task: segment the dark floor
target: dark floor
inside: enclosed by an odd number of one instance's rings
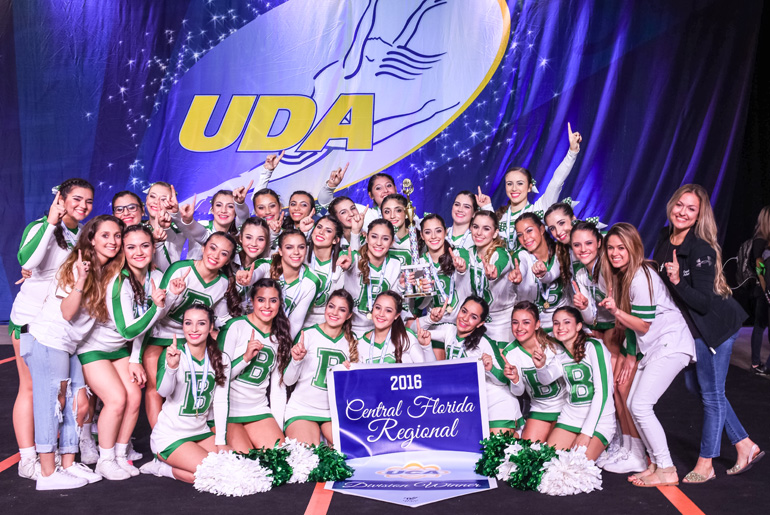
[[[314,484],[286,485],[267,493],[241,498],[225,498],[196,492],[192,486],[168,479],[144,475],[121,482],[106,481],[64,493],[35,491],[35,483],[18,477],[15,465],[0,474],[0,513],[69,513],[149,515],[159,513],[215,513],[221,510],[229,514],[252,512],[287,513],[304,513],[313,492]],[[393,513],[455,514],[499,512],[503,509],[530,514],[646,514],[662,515],[679,513],[657,488],[639,489],[628,484],[624,476],[603,473],[604,490],[586,495],[558,498],[531,492],[520,492],[502,484],[495,490],[448,500],[415,509],[334,493],[329,510],[330,514]],[[725,470],[734,464],[735,454],[728,441],[723,441],[723,457],[715,461],[717,479],[704,485],[680,485],[681,490],[706,514],[768,514],[767,490],[770,485],[770,459],[765,459],[744,476],[726,477]],[[680,375],[659,403],[656,411],[666,430],[675,463],[682,476],[691,468],[697,458],[702,414],[699,401],[686,392]],[[732,366],[728,378],[728,396],[750,435],[762,448],[770,450],[770,381],[749,375],[745,370]],[[11,421],[12,407],[16,392],[17,375],[14,362],[0,364],[0,461],[17,452]],[[142,418],[136,432],[135,448],[149,457],[149,426]],[[0,346],[0,360],[13,355],[11,346]]]

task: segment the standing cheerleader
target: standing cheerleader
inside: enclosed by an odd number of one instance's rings
[[[42,310],[30,323],[31,341],[25,341],[22,355],[31,373],[33,387],[34,435],[41,466],[36,488],[40,490],[51,490],[76,488],[101,479],[101,475],[94,473],[86,465],[73,461],[79,448],[79,429],[88,413],[89,406],[81,364],[75,354],[77,344],[84,339],[97,320],[104,323],[108,318],[105,282],[119,272],[124,264],[121,245],[122,221],[110,215],[102,215],[94,218],[85,225],[77,243],[51,282]],[[54,454],[58,442],[63,470],[56,467]]]
[[[529,301],[520,301],[514,307],[511,323],[515,340],[502,349],[502,354],[506,364],[504,370],[506,376],[510,381],[510,390],[518,398],[526,391],[531,401],[530,411],[521,437],[527,440],[545,442],[555,424],[567,396],[565,385],[563,380],[546,383],[539,382],[533,357],[537,353],[543,354],[547,363],[558,360],[562,351],[540,326],[538,306]]]
[[[243,273],[260,262],[267,261],[266,258],[269,252],[269,247],[270,231],[266,222],[261,218],[254,216],[246,219],[240,229],[238,236],[238,242],[241,249],[234,258],[233,263],[236,270],[236,278],[239,273]],[[248,291],[249,287],[244,285],[239,285],[239,292],[241,299],[241,307],[243,313],[249,313],[252,309],[250,296]]]
[[[277,412],[278,404],[283,407],[279,394],[282,370],[289,364],[292,342],[289,329],[290,323],[285,313],[281,285],[275,280],[263,277],[250,289],[254,311],[244,316],[231,319],[218,336],[220,348],[231,358],[232,364],[230,399],[230,413],[228,417],[228,430],[233,447],[240,452],[246,452],[252,448],[272,447],[278,442],[282,442],[284,437],[276,417],[283,418]],[[270,388],[270,399],[268,399],[268,388]]]
[[[439,215],[431,213],[425,216],[421,223],[420,236],[425,248],[425,252],[422,258],[430,265],[431,275],[425,279],[431,281],[435,294],[431,297],[425,297],[418,307],[421,309],[445,307],[444,313],[441,322],[451,322],[456,318],[459,305],[459,298],[457,294],[454,260],[451,246],[447,237],[447,230],[443,218]]]
[[[241,316],[241,301],[237,284],[229,266],[232,260],[236,245],[234,238],[227,233],[217,232],[209,237],[203,247],[203,257],[199,260],[185,260],[174,263],[165,273],[159,287],[163,289],[171,288],[171,281],[179,281],[184,284],[175,285],[174,290],[185,290],[168,309],[168,314],[154,325],[143,354],[143,361],[147,375],[147,386],[145,394],[145,405],[150,426],[154,427],[163,401],[157,393],[155,372],[158,368],[157,362],[163,348],[170,345],[174,336],[181,334],[183,318],[186,309],[195,302],[200,302],[212,308],[215,315],[213,330],[224,325],[231,316]]]
[[[485,381],[490,429],[491,433],[506,432],[514,432],[523,422],[518,401],[512,394],[503,371],[504,365],[498,348],[499,344],[490,340],[486,335],[485,321],[490,312],[487,302],[479,296],[471,295],[465,299],[459,309],[455,324],[445,323],[429,327],[430,340],[442,342],[447,359],[473,358],[482,361],[485,369]],[[429,319],[434,324],[441,320],[441,311],[437,310],[434,317]]]
[[[604,257],[607,270],[606,276],[612,280],[608,297],[601,303],[618,322],[632,331],[637,338],[639,349],[644,355],[632,384],[627,405],[652,463],[645,471],[630,478],[635,486],[661,486],[678,484],[677,472],[670,455],[664,430],[654,412],[654,406],[680,371],[692,361],[695,354],[694,342],[683,316],[674,303],[663,282],[657,274],[654,265],[644,259],[644,248],[638,231],[630,224],[618,223],[613,226],[608,233]],[[622,384],[626,379],[622,372],[617,383]]]
[[[504,243],[499,237],[497,216],[492,212],[486,211],[477,211],[472,218],[471,231],[474,245],[469,249],[458,249],[455,264],[458,275],[458,293],[461,299],[472,293],[484,299],[489,304],[490,314],[486,324],[487,334],[493,341],[508,342],[512,339],[510,324],[510,318],[516,294],[506,277],[510,269],[510,257],[504,248]]]
[[[381,206],[383,218],[388,221],[393,225],[395,231],[394,240],[389,252],[389,256],[400,261],[402,266],[412,264],[412,259],[409,232],[411,224],[407,217],[407,199],[403,195],[397,194],[390,194],[382,202]]]
[[[292,360],[283,375],[283,381],[288,386],[297,384],[286,406],[285,425],[286,436],[308,444],[319,444],[322,436],[333,446],[331,417],[327,383],[328,374],[334,366],[347,362],[358,362],[357,340],[352,331],[353,298],[347,291],[339,289],[332,292],[325,307],[323,322],[305,329],[300,333],[299,340],[292,348]]]
[[[360,252],[352,252],[352,262],[343,275],[344,279],[344,289],[352,295],[355,301],[353,314],[353,332],[358,335],[370,330],[373,326],[371,318],[375,299],[381,292],[391,289],[397,289],[403,293],[403,288],[399,283],[401,272],[401,266],[398,260],[389,258],[388,254],[394,238],[394,230],[392,225],[384,219],[379,219],[371,222],[367,230],[366,243],[361,247]]]
[[[557,202],[563,186],[576,160],[582,138],[580,134],[572,131],[568,122],[568,135],[570,147],[566,157],[554,172],[550,182],[544,193],[531,205],[528,200],[528,194],[533,191],[537,193],[532,175],[525,167],[514,167],[508,170],[504,177],[505,190],[509,201],[508,204],[499,209],[497,213],[500,223],[499,227],[502,236],[511,252],[517,248],[518,244],[515,226],[515,222],[520,215],[526,212],[543,212],[551,205]]]
[[[342,196],[334,198],[329,205],[328,209],[328,213],[338,219],[342,225],[343,229],[343,236],[340,243],[342,251],[346,251],[349,247],[354,250],[358,250],[362,244],[361,239],[361,232],[368,208],[364,207],[363,211],[359,211],[356,204],[348,197]]]
[[[669,226],[663,230],[654,252],[655,261],[661,264],[660,275],[683,314],[695,341],[696,365],[686,371],[688,389],[701,395],[704,409],[703,429],[698,462],[693,470],[683,478],[685,483],[703,483],[716,477],[712,462],[720,453],[722,428],[725,429],[738,454],[737,462],[726,474],[735,475],[747,470],[765,454],[749,437],[725,395],[725,382],[733,344],[747,315],[735,300],[723,274],[721,248],[717,241],[717,229],[708,193],[702,186],[689,184],[681,187],[675,192],[667,206]]]
[[[615,325],[614,318],[604,307],[599,305],[607,295],[607,286],[601,273],[602,267],[602,254],[603,238],[597,227],[593,223],[580,221],[572,227],[570,239],[570,246],[575,257],[582,266],[577,270],[572,284],[574,293],[573,298],[574,306],[580,310],[587,327],[591,329],[593,335],[603,340],[613,356],[613,370],[615,370],[615,360],[619,352],[618,346],[614,341]]]
[[[578,310],[570,306],[565,306],[558,309],[554,315],[554,334],[564,347],[564,354],[548,363],[544,352],[537,350],[531,355],[536,366],[538,379],[544,384],[550,384],[561,378],[567,384],[568,393],[555,427],[548,437],[547,443],[559,449],[586,447],[586,457],[595,461],[613,437],[616,425],[613,405],[611,401],[613,385],[609,351],[600,341],[587,337],[583,329],[582,318]]]
[[[489,196],[483,194],[479,186],[478,195],[466,190],[459,192],[455,197],[452,207],[451,213],[453,224],[446,232],[446,238],[452,244],[454,248],[464,248],[469,249],[473,244],[473,240],[470,233],[470,225],[473,214],[480,209],[492,211],[491,200]]]
[[[151,451],[160,458],[142,466],[142,472],[193,483],[197,467],[209,453],[230,450],[226,428],[230,379],[230,359],[221,352],[211,333],[214,329],[214,312],[210,307],[196,302],[187,307],[183,314],[183,331],[185,342],[180,347],[175,334],[169,347],[164,348],[157,365],[158,394],[165,399],[162,410],[152,431],[150,439]],[[214,436],[207,424],[211,410],[218,431]]]
[[[289,218],[285,218],[283,224],[283,228],[291,228],[299,230],[307,235],[312,228],[314,222],[313,217],[316,213],[315,204],[315,200],[311,194],[303,190],[293,191],[290,197],[288,209]]]
[[[570,245],[571,233],[572,228],[578,221],[575,217],[574,212],[570,204],[571,200],[567,200],[551,205],[547,210],[543,218],[544,223],[555,242],[555,251],[559,259],[560,263],[568,263],[571,265],[569,270],[570,274],[569,279],[575,276],[577,272],[582,266],[581,262],[575,257]]]
[[[320,281],[320,288],[304,321],[304,327],[324,323],[325,309],[330,293],[342,285],[342,269],[339,265],[338,261],[341,251],[340,242],[343,232],[343,227],[337,219],[330,215],[325,215],[318,220],[309,237],[307,260],[310,269]],[[344,259],[349,259],[346,255]]]
[[[145,199],[145,205],[148,216],[148,222],[156,239],[155,248],[154,265],[163,272],[173,263],[180,259],[184,245],[187,240],[177,225],[172,220],[178,212],[179,208],[173,186],[165,182],[159,181],[152,184]],[[157,236],[159,228],[165,232],[165,238]]]
[[[142,201],[135,193],[128,191],[122,191],[113,195],[112,204],[113,215],[122,220],[127,227],[142,223],[142,217],[144,213],[144,207]]]
[[[23,282],[11,309],[9,326],[19,377],[19,387],[13,410],[13,424],[20,455],[18,473],[22,478],[37,479],[38,473],[34,430],[32,381],[29,370],[21,357],[20,341],[30,340],[29,325],[40,313],[51,282],[55,279],[57,270],[66,259],[77,241],[81,222],[90,214],[93,202],[93,186],[83,179],[68,179],[60,185],[46,217],[33,221],[25,228],[17,256],[20,266],[31,273]]]
[[[283,229],[284,215],[281,209],[280,197],[276,192],[268,188],[264,188],[255,192],[253,198],[253,202],[255,214],[266,221],[270,229],[270,248],[275,251],[278,247],[278,237],[281,233]]]
[[[403,297],[390,289],[377,294],[372,310],[372,318],[374,329],[364,334],[358,341],[358,354],[360,362],[370,364],[395,363],[418,363],[435,361],[429,332],[420,329],[419,321],[416,326],[417,333],[405,327],[400,315],[403,309]]]
[[[215,193],[211,200],[211,209],[214,219],[201,222],[194,220],[195,200],[190,204],[179,206],[179,213],[181,220],[179,227],[188,240],[188,259],[200,259],[202,255],[202,247],[211,235],[218,232],[227,233],[234,237],[238,233],[238,228],[249,215],[248,208],[244,202],[246,187],[242,187],[235,191],[221,190]]]

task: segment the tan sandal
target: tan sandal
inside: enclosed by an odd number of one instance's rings
[[[765,452],[760,450],[758,446],[755,443],[750,450],[749,457],[746,464],[742,466],[737,464],[731,468],[727,470],[727,475],[736,475],[741,474],[751,469],[753,465],[761,459],[765,454]]]
[[[644,471],[633,474],[627,478],[628,482],[632,483],[637,480],[639,480],[650,475],[654,473],[657,468],[656,464],[651,463]]]
[[[676,466],[670,466],[672,467],[662,468],[658,467],[653,474],[638,478],[631,484],[638,487],[650,487],[673,486],[678,486],[679,484],[678,478],[675,482],[666,481],[664,475],[672,473],[676,474]],[[657,478],[658,482],[652,482]]]

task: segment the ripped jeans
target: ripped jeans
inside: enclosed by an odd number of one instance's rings
[[[49,347],[37,341],[32,335],[26,334],[21,344],[20,353],[28,367],[32,376],[34,424],[36,449],[38,453],[52,453],[57,447],[57,435],[59,435],[59,453],[64,454],[73,454],[79,452],[79,433],[74,408],[79,390],[85,386],[81,365],[76,355],[70,356],[67,352]],[[63,408],[60,406],[59,397],[62,381],[67,383],[65,404]]]

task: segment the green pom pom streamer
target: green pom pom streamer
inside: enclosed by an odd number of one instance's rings
[[[340,453],[327,445],[323,444],[310,446],[319,459],[319,465],[309,474],[308,481],[313,482],[341,481],[352,476],[355,470],[345,462],[346,456]]]

